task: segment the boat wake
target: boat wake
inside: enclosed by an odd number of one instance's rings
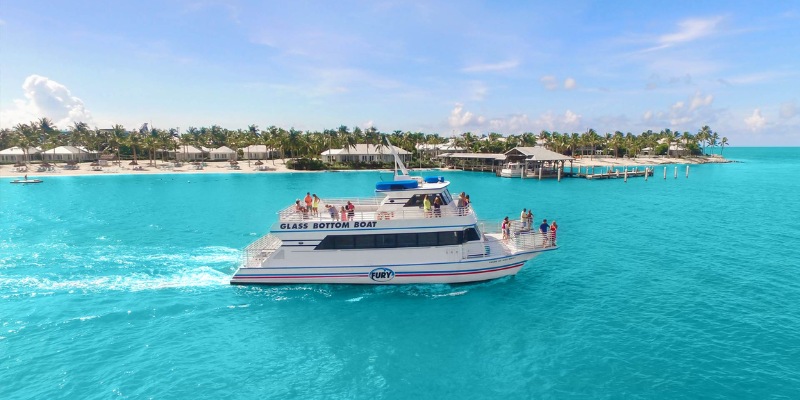
[[[89,276],[78,278],[72,277],[65,279],[45,277],[24,277],[20,278],[8,277],[0,277],[0,288],[4,298],[47,295],[66,292],[71,293],[85,293],[115,291],[132,292],[151,290],[174,289],[193,289],[207,287],[228,285],[229,274],[206,266],[180,269],[171,273],[154,275],[149,273],[137,272],[125,275]]]

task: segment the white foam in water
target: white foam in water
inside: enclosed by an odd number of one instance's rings
[[[189,257],[193,263],[206,264],[227,263],[238,264],[241,258],[241,250],[229,247],[215,246],[211,246],[198,249],[198,253]]]
[[[63,280],[44,278],[28,277],[16,279],[12,278],[0,278],[0,287],[7,287],[34,293],[41,291],[72,291],[76,290],[87,291],[133,291],[156,290],[168,288],[193,288],[229,285],[229,275],[209,267],[199,267],[182,269],[171,274],[155,276],[143,273],[134,273],[130,275],[116,275],[96,277],[89,279],[67,279]]]

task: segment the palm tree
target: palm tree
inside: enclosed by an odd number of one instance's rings
[[[14,127],[14,137],[13,141],[17,147],[22,148],[26,164],[30,163],[29,149],[38,145],[39,139],[37,136],[37,128],[33,122],[29,125],[20,123]]]
[[[53,162],[55,159],[55,149],[63,144],[61,133],[49,118],[40,118],[36,123],[32,123],[32,125],[37,125],[39,132],[43,137],[42,144],[46,144],[48,146],[52,146],[53,154]]]
[[[672,143],[674,143],[676,138],[675,134],[668,128],[661,132],[661,135],[665,142],[667,146],[667,156],[669,159],[670,155],[670,150]]]
[[[721,144],[721,151],[720,155],[722,156],[722,154],[724,151],[725,146],[728,145],[728,141],[727,137],[722,137],[720,144]]]
[[[116,124],[112,128],[111,134],[109,138],[109,146],[112,150],[112,152],[116,150],[117,161],[118,165],[121,162],[120,157],[120,147],[124,142],[126,138],[126,131],[122,125]]]
[[[713,132],[710,137],[710,144],[712,148],[712,155],[714,151],[713,149],[717,146],[719,138],[719,137],[718,133],[714,132]]]
[[[710,140],[712,132],[709,126],[708,125],[704,125],[698,132],[697,136],[696,136],[699,141],[703,144],[703,155],[705,155],[705,144]]]

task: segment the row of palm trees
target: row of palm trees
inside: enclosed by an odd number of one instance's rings
[[[181,134],[177,128],[163,129],[152,128],[145,125],[131,131],[118,124],[109,129],[90,129],[86,123],[77,122],[65,129],[58,129],[49,118],[41,118],[26,124],[18,124],[12,129],[0,129],[0,148],[18,146],[26,151],[31,147],[49,149],[64,145],[80,146],[100,154],[113,154],[118,158],[131,158],[135,161],[145,154],[152,163],[159,155],[163,158],[183,145],[211,148],[226,146],[237,151],[253,144],[265,145],[269,148],[277,150],[280,158],[319,158],[324,151],[330,148],[355,148],[356,144],[363,143],[380,146],[384,135],[388,136],[392,144],[411,152],[416,157],[430,157],[434,152],[421,152],[416,149],[418,144],[439,145],[450,142],[453,146],[470,152],[483,153],[503,153],[515,147],[542,145],[551,150],[568,155],[594,155],[597,149],[615,157],[637,155],[647,148],[656,154],[671,154],[669,149],[678,144],[690,154],[705,154],[710,146],[712,154],[718,145],[721,154],[729,139],[721,137],[707,126],[701,127],[696,134],[665,129],[659,132],[645,131],[638,135],[617,131],[600,135],[593,128],[581,133],[562,133],[543,130],[538,134],[528,132],[517,135],[504,136],[496,132],[481,136],[468,132],[449,138],[436,134],[396,131],[386,134],[373,127],[362,129],[358,127],[351,129],[343,125],[338,128],[321,131],[303,131],[272,126],[262,130],[256,125],[249,125],[247,129],[229,130],[216,125],[201,128],[191,127]]]

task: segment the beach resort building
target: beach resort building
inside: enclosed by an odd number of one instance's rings
[[[322,159],[327,162],[332,163],[376,162],[393,163],[394,159],[392,152],[388,146],[384,145],[362,144],[356,144],[355,147],[348,147],[341,149],[329,149],[321,153]],[[392,145],[401,159],[405,163],[411,163],[411,153],[401,148]]]
[[[0,150],[0,163],[23,163],[34,159],[38,159],[39,149],[33,147],[29,147],[27,153],[26,157],[25,150],[20,147],[15,146],[6,149]]]
[[[236,160],[236,151],[226,146],[221,146],[221,147],[214,149],[210,151],[210,160],[214,161]]]
[[[43,161],[58,162],[67,161],[80,162],[93,160],[97,159],[97,153],[81,147],[69,146],[60,146],[52,149],[41,151],[41,158]]]
[[[250,145],[241,149],[241,150],[245,159],[256,160],[263,160],[272,158],[277,156],[277,152],[274,148],[269,148],[265,145]]]
[[[420,143],[415,146],[415,148],[419,154],[423,155],[427,158],[434,158],[440,155],[445,154],[463,153],[467,151],[465,148],[457,146],[452,139],[445,143],[437,144]]]
[[[174,152],[170,152],[170,155],[178,161],[199,161],[204,159],[205,153],[202,149],[191,145],[182,145],[177,148]]]

